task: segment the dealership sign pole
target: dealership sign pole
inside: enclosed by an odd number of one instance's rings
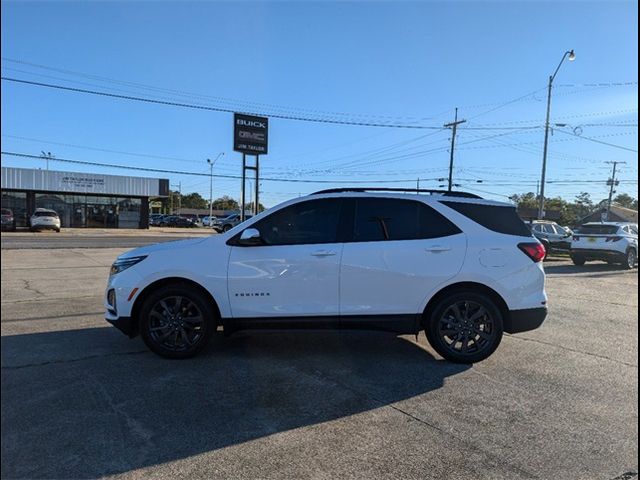
[[[241,221],[245,221],[245,196],[246,170],[255,170],[255,190],[253,210],[254,215],[258,213],[259,199],[259,155],[263,155],[268,153],[268,118],[236,113],[234,113],[234,151],[242,153],[242,175],[241,198]],[[248,166],[246,160],[246,155],[255,155],[255,166]]]

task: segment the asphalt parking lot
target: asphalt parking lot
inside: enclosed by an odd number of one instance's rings
[[[111,261],[126,248],[7,249],[3,237],[1,289],[2,297],[2,478],[234,478],[597,479],[634,478],[638,468],[638,270],[628,272],[600,263],[577,268],[565,260],[547,262],[550,315],[540,330],[506,337],[498,351],[485,362],[469,367],[443,362],[428,345],[422,333],[418,338],[373,332],[243,332],[227,338],[217,338],[201,357],[184,361],[168,361],[149,353],[139,339],[129,340],[102,319],[102,294]]]

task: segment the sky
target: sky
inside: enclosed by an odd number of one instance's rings
[[[447,2],[64,2],[2,1],[2,77],[220,109],[226,112],[154,104],[2,81],[1,98],[2,152],[36,155],[50,151],[55,158],[201,174],[157,173],[51,161],[48,168],[55,170],[169,178],[173,189],[209,197],[210,177],[206,158],[214,159],[213,197],[228,195],[239,199],[240,179],[241,169],[241,154],[232,150],[232,110],[269,116],[269,154],[261,157],[260,201],[268,206],[321,189],[344,186],[374,186],[440,188],[448,172],[451,130],[442,126],[453,120],[456,106],[461,120],[454,153],[454,181],[458,189],[501,200],[514,193],[535,192],[541,174],[547,82],[566,50],[575,49],[576,60],[563,63],[554,81],[551,111],[552,132],[549,145],[546,196],[569,199],[586,190],[597,202],[607,196],[612,161],[620,161],[617,192],[637,197],[638,149],[638,8],[636,2],[451,1]],[[2,154],[2,165],[45,169],[45,161]]]

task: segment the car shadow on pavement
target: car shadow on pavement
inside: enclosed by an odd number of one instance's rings
[[[544,267],[545,273],[550,274],[565,274],[588,273],[627,272],[621,265],[602,263],[588,263],[582,266],[564,263],[560,265],[549,265],[545,264]]]
[[[412,339],[376,332],[242,332],[228,338],[215,338],[211,346],[198,358],[171,362],[149,353],[138,339],[129,341],[110,328],[95,328],[2,337],[2,478],[93,478],[161,464],[306,426],[314,425],[373,410],[441,388],[446,379],[470,368],[438,360]]]

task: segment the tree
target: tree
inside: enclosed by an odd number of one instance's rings
[[[624,207],[637,210],[638,208],[638,200],[625,193],[616,196],[613,200],[616,203]]]
[[[525,194],[513,194],[508,198],[513,201],[518,207],[523,208],[537,208],[538,204],[538,199],[534,192],[529,192]]]
[[[254,202],[249,202],[249,203],[245,205],[246,210],[252,212],[253,212],[254,204]],[[265,210],[264,204],[260,203],[258,205],[258,211],[261,212]]]
[[[239,210],[239,205],[237,201],[227,195],[218,198],[213,201],[213,209],[218,210],[233,210],[231,211]]]
[[[204,209],[208,208],[208,201],[203,198],[199,193],[195,192],[187,195],[182,195],[181,207],[183,208],[200,209]]]

